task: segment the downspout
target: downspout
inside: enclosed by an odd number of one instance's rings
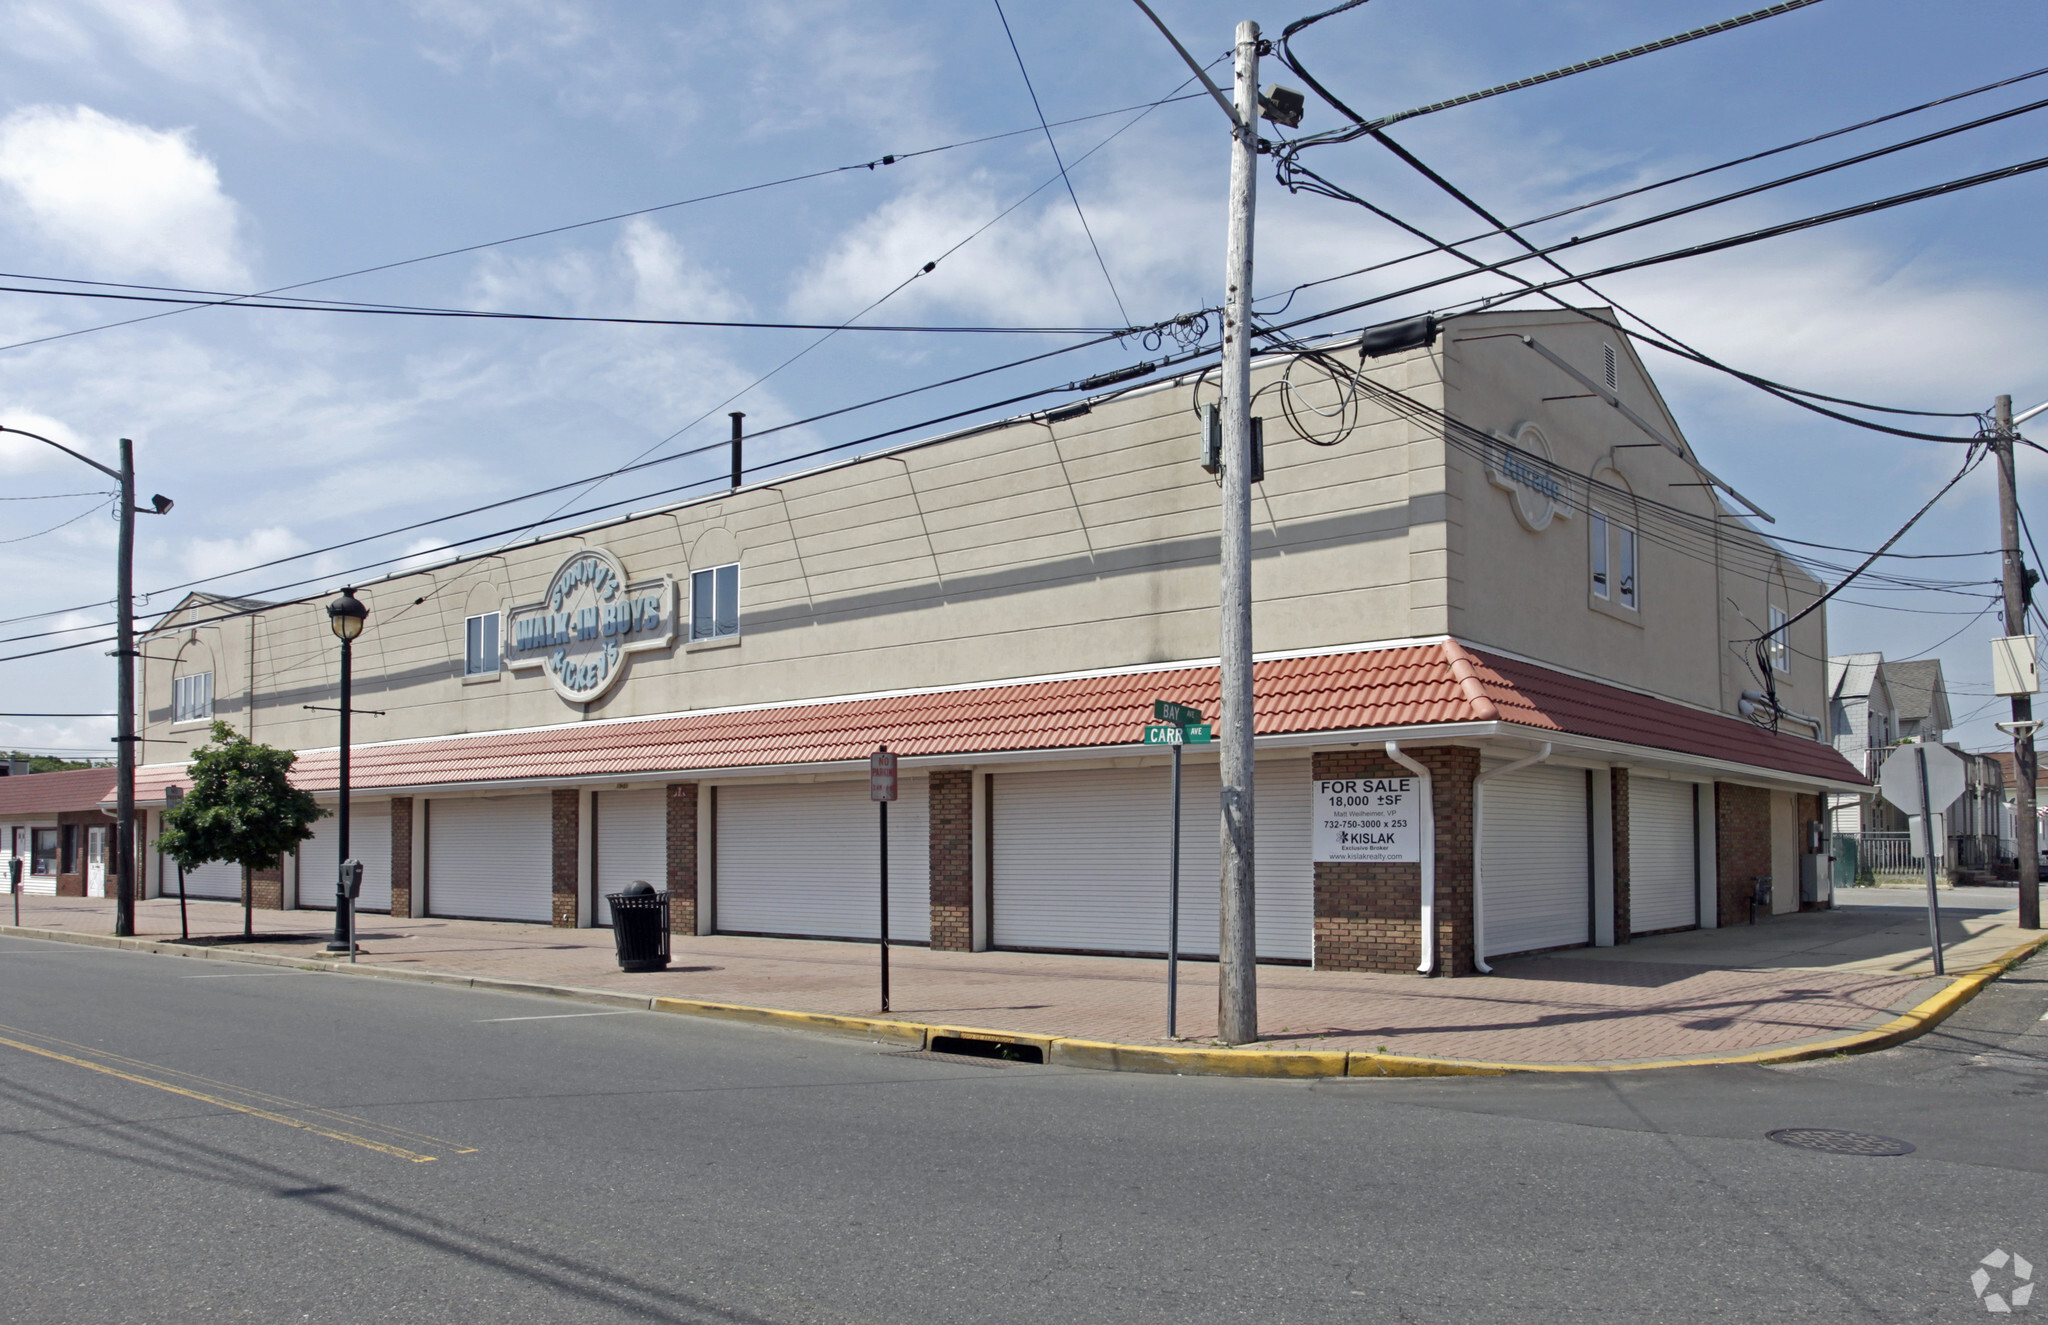
[[[1473,871],[1474,959],[1476,968],[1483,973],[1492,973],[1492,969],[1484,960],[1484,924],[1482,883],[1484,784],[1491,779],[1546,761],[1552,754],[1553,744],[1546,741],[1536,753],[1475,777],[1473,786],[1472,847]]]
[[[1431,775],[1427,767],[1399,749],[1398,742],[1389,741],[1384,745],[1388,757],[1417,776],[1420,783],[1421,818],[1419,823],[1421,956],[1418,972],[1427,975],[1436,975],[1437,957],[1435,927],[1435,873],[1433,792]]]

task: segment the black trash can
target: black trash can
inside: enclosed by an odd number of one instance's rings
[[[616,951],[621,970],[630,973],[663,971],[670,961],[669,892],[658,892],[645,881],[636,881],[620,892],[605,896],[611,910]]]

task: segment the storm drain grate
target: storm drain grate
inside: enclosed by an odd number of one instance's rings
[[[964,1065],[991,1068],[1004,1068],[1024,1065],[1019,1062],[977,1055],[921,1050],[887,1051],[885,1056],[937,1062],[946,1062]]]
[[[1873,1134],[1822,1128],[1787,1128],[1767,1132],[1768,1138],[1780,1144],[1832,1154],[1867,1156],[1898,1156],[1913,1153],[1916,1148],[1909,1142]]]

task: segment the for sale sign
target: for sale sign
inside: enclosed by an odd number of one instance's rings
[[[1412,776],[1317,779],[1314,784],[1313,859],[1318,862],[1386,863],[1418,862],[1420,858],[1420,780]]]

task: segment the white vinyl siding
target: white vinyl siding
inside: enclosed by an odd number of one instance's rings
[[[350,852],[364,866],[363,881],[357,901],[357,910],[388,912],[391,906],[391,823],[389,801],[351,803]],[[298,906],[302,909],[334,909],[339,865],[339,825],[332,812],[338,807],[330,803],[323,806],[330,812],[312,825],[314,836],[299,845]]]
[[[549,922],[552,918],[552,825],[550,796],[540,795],[428,801],[428,914],[451,917]]]
[[[1484,956],[1489,956],[1588,943],[1590,921],[1586,775],[1582,769],[1538,766],[1484,783],[1483,862]]]
[[[242,871],[241,866],[226,862],[210,862],[185,873],[185,895],[189,898],[240,901],[242,896]],[[170,897],[178,896],[177,862],[165,856],[163,863],[164,895]]]
[[[995,777],[991,805],[993,856],[990,905],[993,941],[997,947],[1160,954],[1167,950],[1170,770],[1147,768],[1004,774]],[[1258,837],[1255,859],[1257,954],[1270,961],[1313,959],[1313,885],[1310,763],[1302,759],[1260,767],[1255,784]],[[1184,767],[1181,831],[1180,951],[1190,955],[1214,955],[1218,947],[1219,812],[1220,776],[1215,763]]]
[[[593,798],[596,853],[594,920],[600,927],[612,923],[607,894],[619,892],[635,881],[645,881],[658,892],[667,889],[666,797],[664,789],[658,788],[597,793]]]
[[[1629,781],[1629,917],[1631,933],[1641,933],[1689,926],[1695,924],[1697,891],[1694,878],[1694,820],[1693,787],[1690,783],[1634,778]]]
[[[56,881],[54,875],[39,876],[33,872],[32,828],[28,826],[0,827],[0,882],[8,879],[12,860],[18,856],[22,862],[21,892],[25,895],[56,895]]]
[[[863,939],[878,939],[880,926],[878,809],[863,780],[831,783],[724,786],[717,788],[715,918],[720,932]],[[929,861],[928,778],[905,773],[899,782],[899,799],[889,807],[890,941],[924,942],[929,940]]]

